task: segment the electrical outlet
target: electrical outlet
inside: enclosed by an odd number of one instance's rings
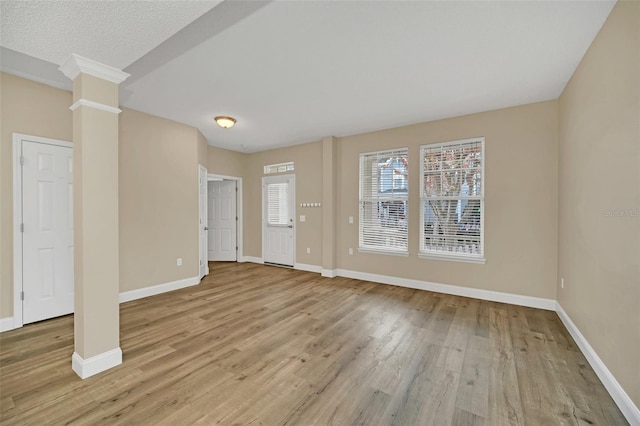
[[[562,276],[561,281],[561,288],[564,289],[564,279]]]
[[[176,263],[177,266],[182,266],[183,262],[183,259],[181,258],[177,258]]]
[[[306,249],[306,253],[309,254],[311,253],[311,249],[309,247]]]
[[[349,248],[348,251],[349,255],[353,255],[353,248]]]
[[[348,220],[349,222],[349,224],[353,224],[354,222],[353,216],[349,216]]]

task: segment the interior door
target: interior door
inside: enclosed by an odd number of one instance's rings
[[[236,190],[236,181],[230,180],[226,181],[210,181],[208,195],[209,200],[208,207],[208,245],[209,251],[208,260],[213,261],[237,261],[237,250],[236,237],[237,233]]]
[[[22,236],[23,260],[22,281],[23,301],[23,323],[25,324],[71,313],[74,311],[73,242],[73,193],[72,148],[68,147],[26,141],[22,141],[22,216],[23,229]]]
[[[207,256],[208,257],[207,219],[207,203],[208,199],[207,192],[207,170],[203,166],[199,166],[199,275],[201,278],[209,274],[209,272]]]
[[[263,262],[290,266],[294,266],[294,223],[295,187],[294,175],[263,178]]]

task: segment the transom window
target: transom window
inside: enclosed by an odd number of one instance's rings
[[[407,165],[408,151],[406,148],[360,154],[359,199],[359,250],[383,253],[405,255],[409,252],[407,248],[408,186],[408,170]]]
[[[287,163],[282,163],[269,165],[265,165],[264,168],[264,174],[270,174],[286,172],[294,171],[294,162],[285,162]]]
[[[427,145],[421,146],[422,171],[421,204],[420,257],[429,258],[433,257],[469,261],[484,262],[483,231],[484,209],[484,137],[466,140]]]

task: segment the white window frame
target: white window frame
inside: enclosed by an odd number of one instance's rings
[[[409,180],[407,175],[407,193],[403,200],[406,202],[407,210],[405,219],[407,223],[406,236],[407,244],[406,248],[402,249],[393,248],[393,246],[380,246],[378,247],[364,244],[363,239],[363,229],[364,225],[363,214],[363,201],[374,202],[374,198],[364,199],[363,194],[362,169],[364,160],[368,157],[376,155],[383,155],[405,151],[408,161],[409,151],[407,147],[401,147],[392,149],[370,152],[360,153],[359,158],[359,166],[358,175],[359,189],[358,210],[359,226],[358,237],[359,241],[358,252],[363,253],[391,255],[407,257],[409,255],[408,248],[408,227],[409,205],[409,194],[408,190]],[[409,173],[408,168],[406,173]]]
[[[484,227],[485,205],[485,171],[486,167],[485,144],[485,137],[477,137],[468,139],[451,141],[422,145],[420,149],[420,205],[419,248],[418,257],[424,259],[454,261],[484,264],[486,261],[484,247],[485,232]],[[482,166],[481,175],[481,193],[480,197],[470,197],[466,199],[479,199],[480,203],[480,254],[429,251],[425,249],[424,244],[425,220],[424,216],[425,212],[425,203],[429,197],[425,197],[424,187],[425,173],[424,160],[425,150],[437,147],[443,147],[462,144],[473,142],[481,142],[481,162]],[[466,197],[454,197],[458,199],[463,199]],[[445,197],[438,199],[447,199]]]
[[[267,165],[264,166],[264,175],[281,173],[285,173],[295,171],[294,161],[289,161],[291,162],[287,162]],[[275,168],[275,170],[271,169]]]

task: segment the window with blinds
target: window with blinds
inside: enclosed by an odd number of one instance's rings
[[[407,255],[408,175],[408,148],[360,154],[359,187],[359,250],[395,254]]]
[[[281,183],[271,183],[267,184],[267,223],[272,226],[285,225],[289,225],[289,196],[288,192],[289,186],[288,182],[283,182]]]
[[[476,261],[483,262],[484,252],[483,248],[484,192],[484,137],[466,140],[421,146],[422,175],[421,204],[420,257],[445,257],[453,260]]]

